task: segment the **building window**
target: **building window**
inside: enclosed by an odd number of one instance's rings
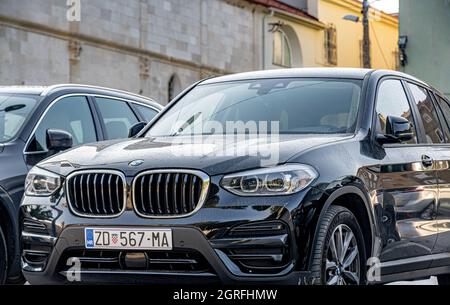
[[[395,70],[399,71],[400,69],[400,53],[398,49],[397,48],[394,52],[393,50],[393,59],[394,65],[393,70]]]
[[[331,24],[325,29],[325,51],[326,63],[329,65],[337,65],[337,31],[335,25]]]
[[[168,102],[172,101],[172,99],[176,97],[182,91],[181,84],[181,83],[177,75],[175,74],[173,74],[170,78],[168,84]]]
[[[286,67],[292,67],[292,53],[290,43],[288,38],[286,34],[280,29],[275,32],[274,31],[273,50],[273,64],[276,65]]]

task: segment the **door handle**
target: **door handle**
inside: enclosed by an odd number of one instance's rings
[[[431,167],[433,164],[433,159],[430,157],[426,155],[423,155],[422,158],[422,164],[426,167]]]

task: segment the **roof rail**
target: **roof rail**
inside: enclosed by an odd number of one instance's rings
[[[83,88],[94,89],[112,91],[118,93],[134,96],[143,99],[145,99],[152,102],[157,103],[154,99],[130,92],[122,90],[105,87],[91,85],[79,84],[55,84],[57,85],[52,85],[47,87],[41,94],[41,96],[44,96],[57,89],[67,87],[78,87]]]

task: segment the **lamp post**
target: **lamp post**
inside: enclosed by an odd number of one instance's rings
[[[370,5],[368,0],[364,0],[363,3],[363,8],[362,12],[363,14],[363,18],[362,22],[363,24],[363,62],[364,68],[371,68],[370,41],[369,19],[369,11]]]
[[[362,12],[363,18],[362,17],[363,31],[363,64],[364,68],[371,68],[371,58],[370,51],[371,47],[370,40],[369,15],[370,4],[368,0],[363,0],[362,8]],[[346,20],[358,23],[360,20],[360,16],[351,15],[347,15],[342,18]],[[375,0],[374,2],[379,0]]]

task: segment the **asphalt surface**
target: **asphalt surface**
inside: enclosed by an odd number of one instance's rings
[[[431,279],[416,281],[407,281],[397,282],[386,284],[389,285],[438,285],[437,280],[437,278],[433,277],[429,278]],[[25,285],[29,285],[28,281]]]

